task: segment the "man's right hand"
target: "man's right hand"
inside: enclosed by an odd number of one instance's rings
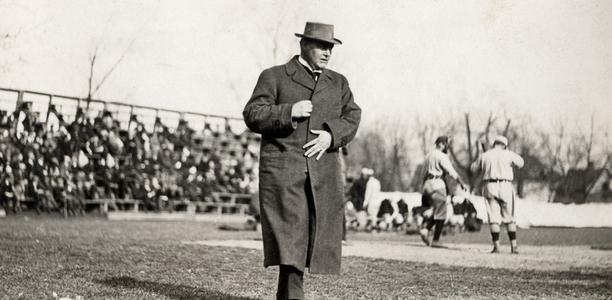
[[[310,117],[312,110],[312,102],[309,100],[302,100],[293,104],[292,108],[291,113],[292,118],[297,119],[302,118],[306,118]]]

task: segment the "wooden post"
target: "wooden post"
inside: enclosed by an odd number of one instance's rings
[[[53,96],[54,95],[48,95],[49,99],[48,105],[47,107],[47,111],[45,119],[45,125],[48,121],[50,112],[50,108],[52,104]]]
[[[24,91],[18,91],[18,96],[16,104],[16,106],[15,110],[19,109],[19,108],[23,102],[23,99]]]

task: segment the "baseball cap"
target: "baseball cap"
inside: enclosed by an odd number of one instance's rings
[[[508,145],[508,141],[506,137],[500,135],[496,137],[495,138],[493,144],[498,143],[502,144],[507,147]]]
[[[435,140],[435,144],[440,144],[440,143],[444,144],[448,144],[449,140],[448,136],[440,136]]]

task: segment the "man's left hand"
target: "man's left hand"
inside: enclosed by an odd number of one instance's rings
[[[304,155],[308,157],[313,157],[311,156],[317,155],[316,160],[319,160],[331,145],[332,137],[330,133],[324,130],[311,130],[311,133],[318,135],[318,137],[304,145],[302,149],[307,149]]]

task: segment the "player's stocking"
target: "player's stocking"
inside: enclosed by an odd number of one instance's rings
[[[500,225],[498,224],[491,224],[490,227],[491,227],[491,231],[492,241],[495,249],[498,249],[499,247],[499,241],[500,229]]]
[[[431,231],[434,225],[435,221],[433,218],[429,218],[427,221],[426,228]]]
[[[444,225],[445,220],[435,220],[435,225],[434,232],[433,241],[439,241],[440,236]]]
[[[517,249],[517,229],[516,224],[512,223],[510,224],[508,224],[508,229],[507,227],[508,233],[508,237],[509,237],[512,249],[515,250]]]

